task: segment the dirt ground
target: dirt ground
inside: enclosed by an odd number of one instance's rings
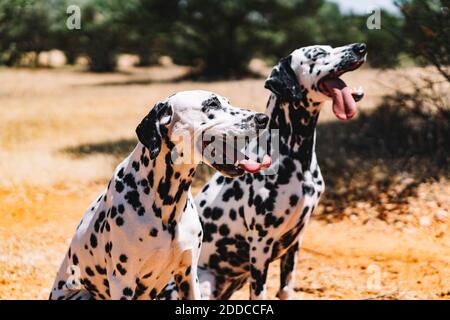
[[[171,80],[183,75],[185,69],[178,67],[156,67],[144,69],[128,69],[115,74],[96,75],[72,69],[42,70],[22,70],[0,69],[0,299],[46,299],[53,279],[77,224],[89,204],[106,184],[114,167],[133,145],[135,126],[155,103],[176,91],[198,88],[214,91],[228,97],[233,104],[263,111],[269,93],[263,87],[264,78],[209,83]],[[405,194],[391,190],[381,192],[367,188],[368,199],[359,197],[344,208],[333,204],[334,199],[327,199],[327,191],[315,218],[308,227],[301,252],[296,277],[295,299],[450,299],[450,177],[442,176],[423,180],[416,184],[414,192]],[[375,107],[385,93],[404,85],[403,76],[411,78],[426,71],[419,69],[412,69],[396,71],[381,71],[363,69],[343,77],[351,86],[363,85],[367,96],[359,105],[362,110]],[[268,286],[270,298],[275,298],[279,277],[278,262],[270,269]],[[336,122],[327,105],[320,118],[322,124]],[[410,183],[415,177],[401,171],[397,186]],[[248,299],[248,287],[234,294],[233,298]],[[393,192],[402,196],[401,204],[391,202]],[[198,189],[206,175],[200,175],[195,183],[194,192]],[[327,139],[319,136],[318,143],[327,147]],[[324,174],[326,182],[333,176],[329,169]],[[332,161],[327,157],[321,158],[319,153],[319,163]],[[369,199],[373,193],[377,200]]]

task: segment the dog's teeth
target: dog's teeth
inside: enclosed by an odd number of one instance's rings
[[[357,87],[359,88],[354,87],[353,90],[355,93],[359,94],[363,94],[364,91],[363,90],[362,86]]]

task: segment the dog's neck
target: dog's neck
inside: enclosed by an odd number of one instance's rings
[[[266,112],[270,117],[269,129],[274,129],[279,130],[279,151],[281,156],[287,156],[294,160],[300,161],[303,172],[309,170],[315,149],[315,131],[320,111],[324,103],[312,102],[307,99],[297,102],[282,101],[273,94],[269,98]]]
[[[173,144],[163,141],[159,155],[153,160],[151,160],[149,150],[139,142],[129,158],[128,165],[124,168],[125,174],[132,171],[135,177],[137,188],[143,190],[140,194],[146,197],[140,200],[146,209],[162,219],[163,225],[168,228],[174,228],[178,222],[186,205],[190,187],[195,171],[196,166],[193,164],[173,164],[172,157]]]

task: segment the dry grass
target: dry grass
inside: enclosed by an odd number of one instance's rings
[[[0,69],[0,205],[0,298],[46,298],[56,270],[77,223],[89,203],[104,186],[114,167],[133,145],[135,126],[155,103],[176,91],[199,88],[214,91],[227,97],[236,105],[264,110],[268,93],[263,87],[263,79],[205,83],[201,82],[169,81],[183,75],[185,69],[173,66],[163,68],[129,69],[119,73],[98,75],[67,69],[33,71],[29,70]],[[449,271],[448,221],[432,220],[431,226],[421,227],[417,220],[419,216],[432,216],[438,210],[450,210],[448,200],[450,193],[448,180],[442,179],[419,184],[415,193],[406,198],[401,207],[396,207],[398,215],[412,218],[394,220],[392,224],[367,218],[380,215],[380,208],[362,198],[354,199],[347,215],[338,222],[328,223],[329,218],[314,221],[307,233],[297,276],[296,298],[365,298],[373,296],[387,298],[450,298]],[[373,108],[387,92],[405,84],[397,71],[382,72],[366,69],[343,76],[351,86],[365,86],[366,96],[360,105],[362,109]],[[367,291],[367,268],[373,264],[379,266],[383,273],[383,286],[378,292]],[[272,267],[269,284],[269,294],[273,299],[279,273]],[[334,211],[336,194],[327,201],[325,193],[325,205],[319,208],[320,212]],[[328,106],[321,115],[321,124],[335,122]],[[420,68],[402,71],[411,78],[426,72]],[[333,145],[325,135],[321,135],[318,143],[324,146]],[[333,166],[326,165],[325,179],[333,176]],[[247,298],[247,290],[241,290],[235,297]],[[319,153],[319,162],[330,161],[328,153],[321,159]],[[195,185],[199,186],[203,181],[197,180]],[[434,197],[430,191],[442,197]]]

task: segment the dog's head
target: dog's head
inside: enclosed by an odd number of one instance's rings
[[[347,87],[344,81],[339,78],[342,74],[357,69],[364,63],[367,53],[366,45],[362,43],[357,43],[335,48],[328,46],[311,46],[298,49],[294,51],[287,57],[281,59],[278,65],[274,67],[265,84],[265,87],[272,91],[281,101],[292,102],[296,105],[300,104],[306,107],[316,104],[319,104],[329,99],[333,99],[333,111],[338,118],[342,120],[346,120],[352,118],[356,113],[356,102],[362,99],[363,93],[361,89],[357,90]]]
[[[269,118],[265,114],[239,108],[232,106],[226,98],[208,91],[195,90],[179,92],[169,97],[163,102],[156,105],[137,127],[136,132],[139,139],[150,151],[150,155],[152,159],[156,158],[161,150],[163,142],[176,152],[177,158],[182,158],[183,163],[196,164],[197,158],[227,176],[238,176],[248,172],[256,172],[269,166],[271,161],[269,156],[265,157],[261,163],[252,160],[240,152],[246,141],[259,135],[267,126]]]

